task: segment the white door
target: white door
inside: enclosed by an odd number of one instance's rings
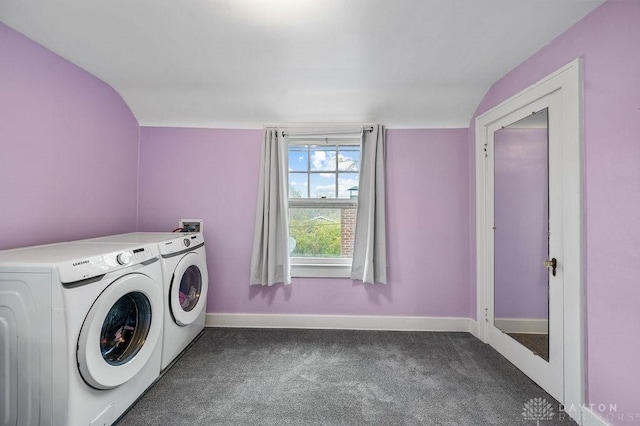
[[[488,342],[556,399],[563,402],[564,373],[563,336],[562,209],[562,173],[559,92],[554,92],[501,118],[488,127],[487,140],[488,186],[487,197],[489,233],[488,237],[489,256],[494,259],[488,262]]]
[[[477,267],[477,335],[483,341],[490,344],[566,407],[578,407],[585,403],[583,260],[584,235],[583,226],[581,115],[581,60],[576,59],[478,117],[476,121]],[[543,133],[541,125],[547,117],[547,140],[531,139],[533,133]],[[509,133],[529,133],[514,142]],[[580,410],[566,412],[579,422]]]

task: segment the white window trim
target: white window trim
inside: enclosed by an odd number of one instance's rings
[[[339,258],[299,257],[291,257],[291,277],[298,277],[327,278],[350,278],[351,272],[352,258]]]
[[[337,145],[346,146],[361,146],[361,136],[355,137],[349,137],[343,136],[337,137],[333,135],[320,136],[295,136],[293,135],[289,137],[289,145],[306,145],[329,146]]]
[[[295,257],[290,257],[291,265],[291,277],[298,278],[351,278],[352,258]],[[329,133],[325,134],[318,133],[317,135],[291,135],[288,140],[289,145],[307,145],[311,144],[318,145],[361,145],[361,133],[357,135],[345,134],[338,135]],[[343,208],[357,208],[357,201],[346,199],[310,199],[306,198],[294,199],[289,198],[289,207]]]
[[[321,208],[332,209],[357,208],[357,201],[348,199],[342,199],[328,198],[324,199],[312,198],[314,199],[306,198],[289,198],[289,207],[298,208]]]

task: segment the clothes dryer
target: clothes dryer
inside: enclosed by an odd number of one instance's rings
[[[160,253],[164,287],[164,320],[162,346],[162,370],[168,368],[177,358],[204,330],[208,289],[208,274],[204,238],[202,233],[140,232],[130,233],[96,238],[83,241],[95,243],[99,242],[145,244],[152,243],[157,244]]]
[[[162,272],[157,245],[62,243],[0,252],[0,346],[3,350],[0,372],[1,402],[5,424],[10,425],[112,425],[159,376],[161,363],[163,306]]]

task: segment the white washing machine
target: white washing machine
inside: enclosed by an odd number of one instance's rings
[[[163,304],[162,274],[157,245],[62,243],[0,252],[0,390],[0,417],[4,425],[70,425],[112,425],[160,375]]]
[[[134,244],[147,243],[157,243],[161,258],[164,287],[164,321],[162,345],[162,370],[166,369],[197,337],[204,330],[208,288],[208,275],[203,233],[142,232],[130,233],[84,240],[86,242],[113,242]]]

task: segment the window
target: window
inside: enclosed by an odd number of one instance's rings
[[[279,129],[271,127],[265,127],[256,212],[256,222],[251,262],[251,285],[272,285],[278,283],[291,284],[291,276],[347,277],[367,283],[386,283],[385,180],[385,131],[383,126],[376,125],[343,131],[336,129],[319,133],[296,133],[300,128]],[[347,220],[352,212],[357,218],[357,222]],[[321,229],[326,231],[327,235],[321,235]]]
[[[288,152],[288,168],[289,227],[292,276],[348,277],[350,273],[356,220],[357,200],[360,166],[360,137],[348,139],[327,139],[323,138],[299,140],[290,137]]]

